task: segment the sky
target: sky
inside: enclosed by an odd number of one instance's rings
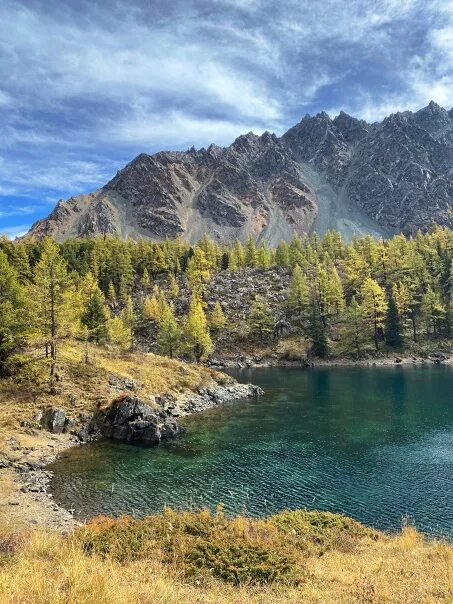
[[[0,0],[0,232],[12,237],[23,234],[35,220],[48,214],[59,199],[91,191],[106,183],[119,169],[141,152],[230,144],[240,133],[271,131],[280,135],[304,116],[324,110],[333,116],[341,109],[372,122],[399,110],[417,110],[432,100],[449,109],[453,104],[453,0],[192,0],[64,0],[31,0],[19,2]]]

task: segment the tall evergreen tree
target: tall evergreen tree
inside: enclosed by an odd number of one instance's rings
[[[362,307],[365,315],[372,324],[373,337],[376,350],[379,348],[379,335],[383,328],[387,309],[387,304],[385,292],[381,286],[374,280],[369,277],[367,277],[363,283],[361,290]]]
[[[344,322],[341,331],[341,348],[343,352],[351,354],[358,359],[362,355],[367,341],[366,320],[362,308],[353,295],[350,305],[347,308],[344,314]]]
[[[193,295],[190,302],[189,311],[185,328],[186,340],[189,350],[194,356],[198,364],[204,358],[209,355],[213,348],[206,317],[204,312],[202,303],[198,297]]]
[[[286,297],[286,308],[294,315],[299,324],[303,320],[306,315],[310,300],[309,297],[309,288],[300,266],[296,264],[293,270],[291,281]]]
[[[197,297],[201,297],[203,294],[205,286],[209,281],[211,276],[209,263],[203,250],[199,247],[195,247],[193,256],[189,259],[187,270],[187,277],[193,294]]]
[[[397,349],[401,347],[403,342],[401,321],[396,302],[392,293],[390,290],[385,323],[385,340],[387,345],[393,348]]]
[[[261,297],[257,297],[251,306],[248,321],[251,333],[256,336],[262,341],[267,341],[272,336],[274,328],[274,318],[267,305]]]
[[[214,306],[209,318],[209,323],[211,330],[217,333],[225,327],[226,323],[226,319],[221,305],[219,301],[217,301]]]
[[[87,338],[94,341],[98,344],[104,344],[108,336],[108,322],[110,314],[106,305],[104,296],[90,273],[84,278],[85,286],[82,283],[83,298],[82,302],[83,306],[81,317],[81,323],[87,330]]]
[[[6,373],[8,360],[17,348],[25,343],[28,329],[27,320],[27,303],[24,290],[19,283],[19,277],[17,271],[9,264],[7,255],[0,249],[0,376]]]
[[[161,311],[160,318],[158,323],[157,342],[158,349],[161,354],[168,356],[171,358],[177,353],[180,345],[182,332],[178,325],[171,306],[167,303]]]
[[[249,234],[246,241],[245,250],[245,263],[247,267],[256,267],[258,263],[258,254],[256,246],[255,241],[251,234]]]
[[[35,269],[34,274],[33,298],[35,303],[36,325],[40,334],[44,337],[46,346],[46,356],[50,354],[50,386],[51,392],[55,392],[55,385],[57,358],[57,344],[59,339],[63,334],[64,328],[71,324],[74,318],[72,314],[69,296],[70,292],[70,282],[65,261],[60,254],[58,245],[51,238],[44,238],[41,257]]]

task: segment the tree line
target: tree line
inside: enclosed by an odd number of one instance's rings
[[[326,356],[333,341],[337,350],[359,357],[368,347],[401,349],[409,340],[450,338],[452,333],[453,287],[453,235],[451,230],[439,227],[426,234],[420,232],[414,237],[399,235],[387,240],[377,240],[367,235],[346,243],[336,231],[328,231],[325,236],[295,237],[289,242],[282,242],[274,249],[249,237],[244,244],[238,241],[228,245],[217,244],[206,235],[194,247],[180,239],[159,242],[122,240],[113,237],[75,238],[58,243],[48,237],[40,241],[27,239],[14,243],[5,238],[0,239],[0,373],[7,373],[16,352],[29,343],[40,345],[49,363],[50,382],[54,380],[59,342],[66,337],[75,337],[101,345],[110,344],[126,349],[134,350],[137,335],[148,321],[157,327],[157,351],[168,356],[183,354],[199,361],[210,354],[218,337],[231,327],[234,317],[227,320],[221,300],[208,300],[208,285],[218,272],[229,271],[240,281],[242,272],[254,268],[257,280],[270,269],[291,275],[284,302],[278,310],[292,333],[300,333],[310,341],[312,355]],[[277,336],[275,309],[271,309],[265,299],[257,298],[251,306],[248,321],[250,334],[263,344]],[[190,299],[186,316],[178,316],[174,309],[182,280],[189,285]],[[157,286],[164,279],[165,287]]]

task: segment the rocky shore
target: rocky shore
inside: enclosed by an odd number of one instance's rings
[[[112,392],[117,393],[111,405],[92,414],[75,418],[71,417],[62,409],[50,407],[42,410],[33,421],[24,418],[21,425],[25,430],[25,438],[20,442],[13,436],[6,441],[6,450],[0,458],[0,469],[3,488],[0,494],[0,515],[12,523],[47,527],[66,533],[71,531],[79,524],[73,516],[74,510],[64,509],[55,503],[48,489],[53,473],[47,468],[64,449],[103,438],[107,438],[125,442],[155,445],[162,440],[177,437],[182,431],[179,422],[180,417],[199,412],[240,399],[257,399],[264,393],[260,388],[251,384],[240,384],[231,379],[222,384],[214,382],[208,387],[179,396],[168,395],[157,397],[150,396],[146,402],[134,394],[135,385],[132,380],[125,381],[112,375],[110,382]]]
[[[351,367],[394,366],[399,365],[403,366],[416,365],[453,365],[453,350],[449,352],[442,351],[429,353],[424,356],[420,355],[396,354],[383,354],[380,356],[371,356],[361,359],[356,359],[343,357],[322,359],[318,358],[314,359],[300,359],[292,361],[270,356],[261,356],[257,355],[249,357],[245,356],[233,359],[228,357],[217,357],[209,361],[208,366],[219,370],[226,369],[264,368],[269,367],[292,367],[299,368],[322,367]]]

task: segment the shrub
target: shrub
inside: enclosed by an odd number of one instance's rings
[[[196,574],[200,570],[206,570],[214,576],[235,585],[247,584],[251,585],[272,583],[276,581],[293,584],[299,583],[301,578],[296,561],[285,555],[256,545],[226,545],[203,541],[196,544],[187,555],[186,559],[189,564],[188,574]]]
[[[348,517],[338,514],[320,511],[296,510],[292,511],[286,510],[274,516],[269,519],[279,530],[287,534],[291,534],[297,541],[318,546],[323,551],[334,548],[343,549],[351,549],[358,540],[366,537],[377,539],[379,533]]]

